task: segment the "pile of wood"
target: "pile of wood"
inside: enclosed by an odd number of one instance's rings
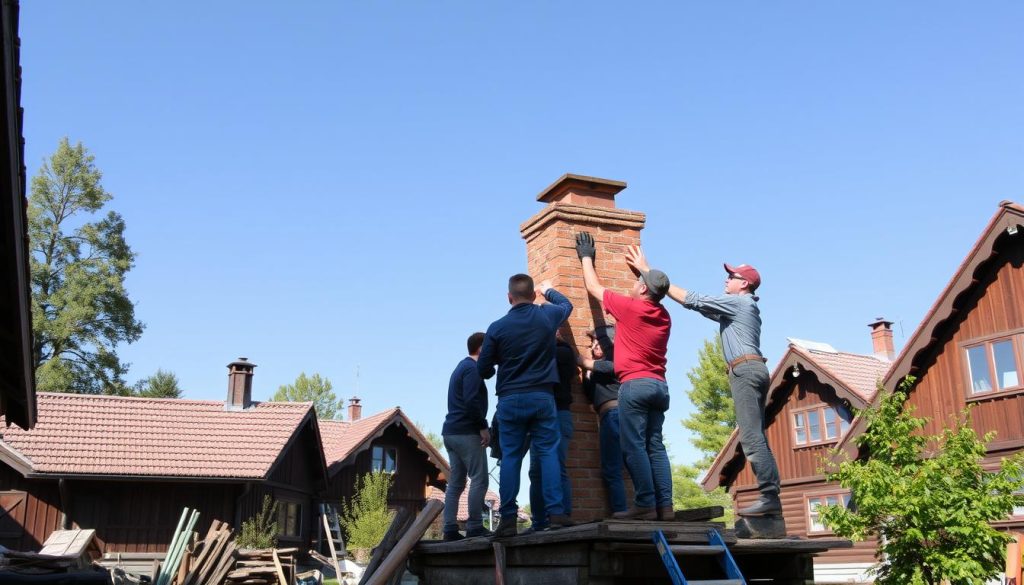
[[[268,585],[273,584],[288,585],[293,583],[295,571],[294,555],[299,552],[297,548],[242,550],[236,552],[237,559],[235,569],[227,574],[227,585]]]

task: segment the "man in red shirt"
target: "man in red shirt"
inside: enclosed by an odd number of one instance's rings
[[[620,440],[625,462],[633,481],[635,495],[634,506],[629,510],[612,514],[617,518],[658,519],[673,520],[671,469],[662,434],[663,424],[670,400],[665,378],[667,345],[671,326],[669,313],[660,302],[671,287],[667,276],[658,270],[639,271],[638,278],[627,296],[606,289],[601,285],[594,267],[596,252],[593,238],[588,232],[581,232],[576,239],[576,249],[582,265],[586,289],[616,321],[616,348],[614,358],[615,372],[621,382],[619,396]]]

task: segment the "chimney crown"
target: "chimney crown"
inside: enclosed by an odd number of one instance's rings
[[[615,208],[614,196],[627,187],[625,182],[567,173],[554,182],[537,196],[537,200],[546,203],[555,203],[562,202],[570,204],[600,207]]]
[[[357,397],[351,397],[349,403],[348,410],[349,422],[355,422],[361,419],[361,410],[360,399]]]
[[[893,322],[887,320],[882,317],[877,317],[876,320],[868,325],[871,329],[871,334],[873,350],[875,357],[885,361],[893,361],[895,358],[895,350],[893,337],[893,333],[891,327]]]
[[[252,403],[251,397],[253,372],[256,365],[248,361],[246,357],[240,357],[235,361],[228,364],[229,376],[228,394],[225,406],[226,410],[241,410],[249,408]]]

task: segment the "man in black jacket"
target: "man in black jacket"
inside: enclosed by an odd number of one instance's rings
[[[620,443],[618,397],[620,383],[615,374],[613,362],[615,329],[613,325],[606,325],[587,332],[591,340],[591,359],[579,356],[579,364],[584,369],[583,390],[599,417],[599,440],[602,478],[605,484],[611,512],[624,512],[628,509],[623,474],[623,457]]]

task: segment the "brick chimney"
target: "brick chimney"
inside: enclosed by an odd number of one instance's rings
[[[887,361],[893,361],[895,357],[893,334],[891,327],[893,322],[885,320],[883,317],[877,317],[876,320],[868,325],[871,329],[871,336],[874,356],[878,358]]]
[[[593,315],[591,310],[599,310],[599,305],[590,301],[584,286],[581,267],[575,251],[575,235],[580,231],[589,231],[594,237],[597,249],[597,272],[603,286],[619,292],[627,293],[635,281],[623,258],[626,246],[640,243],[640,231],[645,225],[646,214],[615,208],[615,196],[627,186],[624,182],[566,173],[536,197],[547,206],[520,226],[521,234],[526,241],[528,272],[537,283],[550,278],[554,287],[573,301],[574,310],[569,320],[569,331],[562,331],[566,339],[575,344],[580,354],[589,355],[589,341],[583,332],[594,327],[595,318],[603,322],[603,314]],[[573,387],[572,411],[575,429],[569,450],[567,465],[573,488],[573,518],[577,521],[587,521],[607,517],[607,499],[600,475],[598,420],[583,394],[581,385],[577,382]],[[627,479],[627,492],[632,490]]]
[[[361,410],[360,399],[357,397],[353,397],[349,399],[348,412],[349,422],[353,422],[357,421],[361,419]]]
[[[228,364],[229,374],[229,382],[227,400],[225,406],[226,410],[240,410],[249,408],[252,403],[251,397],[253,372],[256,365],[248,361],[246,357],[239,357],[237,361]]]

